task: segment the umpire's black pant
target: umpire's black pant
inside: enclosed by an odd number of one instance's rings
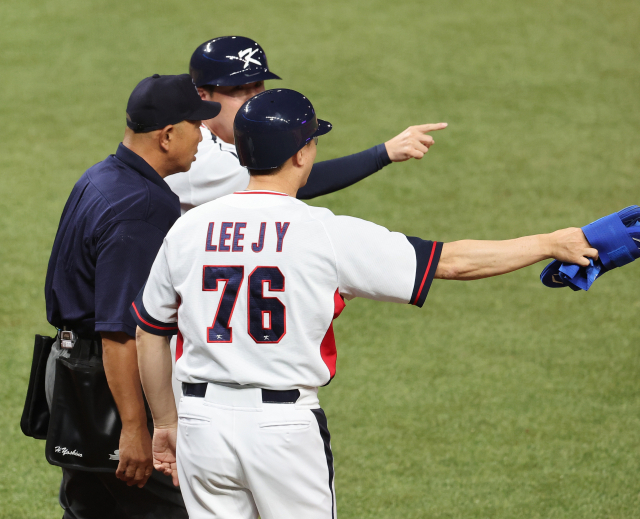
[[[62,468],[63,477],[60,489],[60,503],[65,512],[62,519],[189,519],[179,488],[173,486],[171,478],[163,475],[155,470],[144,487],[130,486],[115,477],[115,473],[101,473],[67,469]]]

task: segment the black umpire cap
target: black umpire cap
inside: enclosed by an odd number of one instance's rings
[[[210,119],[218,115],[222,107],[218,102],[205,101],[201,99],[189,74],[173,75],[155,75],[143,79],[134,89],[128,101],[127,108],[127,126],[137,133],[146,133],[163,128],[168,125],[175,124],[185,120],[205,120]]]

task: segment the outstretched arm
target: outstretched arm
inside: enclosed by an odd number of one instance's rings
[[[171,379],[172,367],[170,347],[168,337],[153,335],[137,327],[136,334],[136,341],[138,356],[138,364],[143,388],[153,416],[154,424],[153,451],[153,466],[159,471],[168,476],[172,476],[174,485],[178,487],[178,480],[175,451],[176,447],[177,413]]]
[[[486,278],[511,272],[549,258],[554,258],[564,262],[585,266],[589,265],[589,258],[597,258],[599,252],[590,246],[581,229],[577,228],[567,228],[548,234],[536,235],[501,241],[463,240],[444,244],[436,272],[435,277],[440,279],[469,280]]]
[[[314,164],[306,185],[298,191],[297,198],[302,199],[309,199],[340,190],[358,182],[376,172],[392,162],[402,162],[411,158],[420,159],[426,154],[435,141],[428,133],[446,128],[447,123],[421,125],[409,127],[401,133],[385,143],[355,154]]]

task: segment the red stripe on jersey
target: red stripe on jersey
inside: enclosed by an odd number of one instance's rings
[[[141,321],[147,325],[156,329],[163,330],[173,330],[177,329],[177,326],[169,327],[162,327],[158,326],[146,321],[140,314],[136,306],[135,301],[132,305],[138,317]]]
[[[320,348],[321,357],[328,368],[330,373],[330,378],[334,377],[336,369],[337,352],[333,327],[333,323],[331,323],[321,343]],[[339,316],[346,306],[344,301],[337,289],[334,295],[334,312],[333,319],[335,319]]]
[[[182,335],[180,331],[179,330],[177,334],[176,347],[176,361],[182,356],[183,352],[183,346],[184,340]]]
[[[263,191],[244,191],[242,192],[234,192],[234,194],[262,194],[269,195],[286,196],[290,196],[284,193],[273,192]]]
[[[413,303],[415,303],[419,300],[421,292],[423,288],[431,267],[432,262],[436,248],[437,242],[434,241],[432,247],[428,264],[421,284]]]
[[[176,362],[181,357],[183,353],[183,349],[184,339],[179,329],[178,329],[176,341],[176,354],[175,352],[176,358]],[[178,311],[181,304],[181,299],[179,296]]]

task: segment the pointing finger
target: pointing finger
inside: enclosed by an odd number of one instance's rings
[[[436,124],[429,124],[417,125],[415,128],[419,131],[423,133],[445,129],[448,125],[448,123],[438,123]]]

